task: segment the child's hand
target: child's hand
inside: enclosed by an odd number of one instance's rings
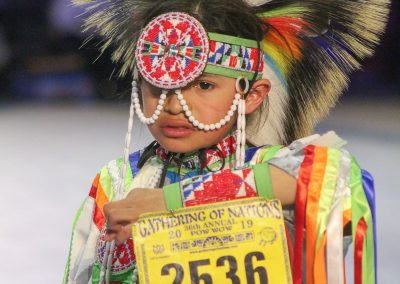
[[[129,193],[126,198],[121,200],[107,203],[104,207],[104,212],[107,223],[107,231],[106,240],[110,241],[114,240],[118,243],[122,243],[131,237],[132,226],[138,219],[141,214],[149,212],[166,211],[162,189],[150,189],[136,188]]]

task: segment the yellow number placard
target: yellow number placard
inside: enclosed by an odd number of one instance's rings
[[[284,284],[292,283],[291,273],[281,203],[277,200],[268,201],[260,198],[251,198],[179,209],[172,213],[154,213],[142,215],[133,228],[133,233],[140,283],[149,284],[188,284],[199,283],[203,284],[246,283],[250,284],[257,283]]]

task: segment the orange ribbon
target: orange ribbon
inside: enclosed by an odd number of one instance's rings
[[[308,187],[310,179],[314,157],[314,146],[308,146],[304,148],[305,157],[303,161],[300,169],[298,178],[296,198],[295,209],[295,241],[293,273],[293,280],[294,284],[302,284],[302,269],[303,265],[302,261],[303,253],[304,227],[305,229],[305,217],[307,197]]]

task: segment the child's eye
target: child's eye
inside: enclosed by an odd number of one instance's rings
[[[196,87],[200,88],[202,90],[210,90],[214,87],[213,86],[212,84],[207,82],[201,81],[202,82],[198,82],[196,85]]]

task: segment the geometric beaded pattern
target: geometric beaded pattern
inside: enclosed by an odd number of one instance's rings
[[[118,274],[126,272],[132,269],[136,262],[136,258],[134,253],[134,249],[132,240],[131,238],[123,243],[115,246],[114,252],[112,257],[111,272],[113,274]],[[100,264],[103,263],[104,259],[108,254],[106,250],[106,243],[105,238],[107,230],[106,225],[102,229],[96,245],[96,250],[97,260]]]
[[[210,40],[210,49],[208,59],[208,64],[246,72],[255,72],[257,69],[257,65],[259,65],[258,72],[262,72],[264,62],[261,56],[259,57],[259,52],[258,48],[247,47],[230,43],[214,41],[215,40]],[[260,58],[259,64],[257,59]]]
[[[256,41],[244,40],[240,38],[212,33],[208,34],[200,22],[191,16],[184,13],[170,12],[159,16],[149,22],[138,39],[135,55],[137,67],[144,79],[154,86],[163,89],[176,89],[184,87],[201,75],[205,69],[209,73],[236,78],[242,75],[251,80],[254,73],[258,71],[258,80],[261,76],[264,67],[263,52],[256,47]],[[226,40],[213,39],[214,35],[220,36]],[[250,41],[252,46],[246,46]]]
[[[147,25],[139,38],[135,54],[138,69],[145,80],[157,87],[164,89],[177,89],[185,86],[201,75],[206,66],[207,58],[209,49],[208,36],[202,25],[195,18],[183,13],[173,12],[160,15],[154,19]]]
[[[236,199],[253,197],[257,196],[256,186],[255,185],[253,172],[251,168],[247,168],[243,169],[235,170],[230,169],[226,169],[216,173],[208,173],[203,175],[190,178],[181,181],[181,188],[183,196],[183,201],[185,206],[193,206],[202,204],[206,204],[230,200]]]

